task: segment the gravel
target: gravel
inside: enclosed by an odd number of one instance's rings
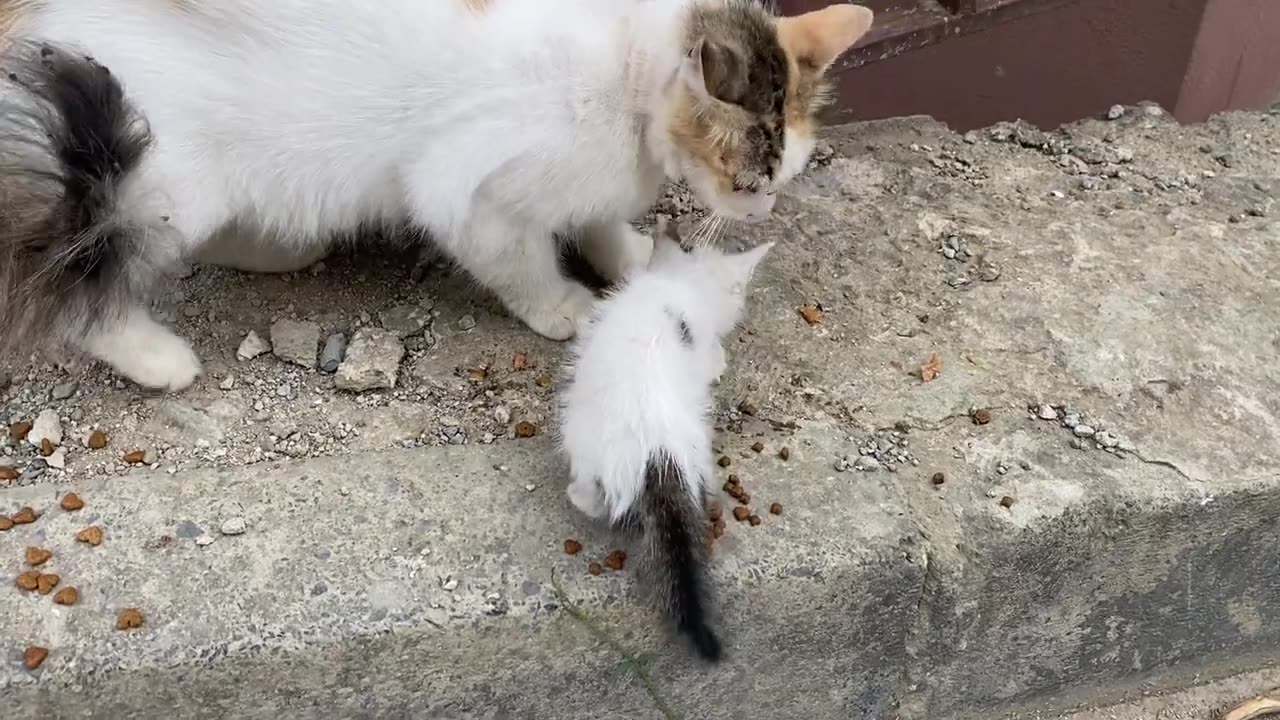
[[[316,365],[317,350],[320,339],[320,328],[316,323],[295,321],[287,319],[280,319],[273,324],[270,331],[272,350],[277,357],[307,369],[313,369]]]

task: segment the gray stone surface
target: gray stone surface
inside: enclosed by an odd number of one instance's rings
[[[342,362],[337,369],[335,385],[338,389],[358,392],[394,388],[398,377],[399,364],[405,353],[404,346],[394,333],[373,328],[359,330],[353,337]]]
[[[321,330],[317,324],[309,321],[298,321],[287,319],[279,319],[271,326],[270,333],[273,353],[278,357],[310,370],[316,366],[316,359]]]
[[[836,132],[820,166],[785,191],[770,222],[732,228],[728,243],[779,242],[754,283],[745,325],[727,344],[729,368],[717,393],[718,442],[760,509],[777,500],[786,512],[756,528],[733,523],[713,554],[729,658],[722,668],[699,667],[662,629],[634,569],[590,578],[584,566],[629,540],[585,523],[563,499],[564,470],[551,445],[553,385],[564,347],[533,336],[465,279],[433,270],[415,285],[404,262],[370,267],[332,258],[320,274],[253,277],[202,267],[190,297],[210,298],[208,313],[176,320],[207,359],[209,375],[180,399],[155,402],[89,367],[75,396],[59,404],[70,438],[98,426],[112,437],[103,451],[68,442],[65,471],[45,467],[28,444],[8,443],[5,457],[29,479],[0,486],[0,512],[28,504],[47,513],[38,523],[0,533],[0,554],[16,571],[25,544],[53,549],[52,567],[85,596],[73,609],[0,585],[0,698],[21,717],[372,716],[590,719],[665,717],[617,651],[564,611],[550,591],[551,572],[612,641],[646,656],[658,697],[686,717],[948,720],[1054,716],[1077,703],[1165,689],[1275,661],[1280,634],[1280,472],[1280,381],[1271,367],[1279,349],[1280,117],[1236,114],[1190,129],[1140,110],[1054,133],[1009,126],[959,137],[926,120],[889,121]],[[324,333],[377,334],[401,385],[358,394],[335,392],[341,381],[269,358],[238,366],[231,351],[249,330],[302,306]],[[67,375],[48,366],[2,368],[9,422],[33,419]],[[385,310],[417,303],[438,298],[432,341],[410,345],[372,326]],[[161,450],[156,471],[121,466],[120,454],[135,447]],[[115,610],[138,605],[149,624],[127,635],[113,630]],[[699,220],[678,192],[658,205],[690,231]],[[17,659],[29,642],[52,649],[38,675],[21,669]],[[76,529],[99,521],[108,539],[96,550],[71,541]],[[75,516],[57,510],[56,493],[73,486],[88,505]],[[802,303],[820,304],[824,319],[810,326],[797,313]],[[534,439],[515,439],[509,425],[519,420],[541,428]],[[919,369],[937,352],[942,373],[923,383]],[[587,548],[572,559],[560,551],[569,536]],[[223,536],[222,524],[239,517],[245,532]],[[853,473],[860,457],[879,466]]]

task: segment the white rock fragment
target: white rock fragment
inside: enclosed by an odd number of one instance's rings
[[[1040,419],[1047,420],[1054,420],[1058,419],[1057,411],[1050,404],[1043,404],[1039,406],[1037,415]]]
[[[198,547],[206,547],[212,544],[216,541],[216,537],[206,533],[199,536],[194,540]]]
[[[1088,425],[1082,423],[1075,425],[1072,429],[1074,434],[1078,437],[1091,437],[1095,435],[1095,429]]]
[[[247,531],[247,522],[243,517],[237,516],[224,521],[220,527],[221,534],[229,536],[234,536],[242,534]]]
[[[271,347],[269,343],[258,335],[256,332],[251,330],[242,341],[236,352],[237,358],[242,361],[247,361],[255,358],[269,351]]]
[[[66,450],[63,448],[58,448],[49,456],[44,458],[48,467],[63,470],[66,468]]]
[[[235,385],[235,378],[231,375],[227,375],[219,384],[219,388],[225,391],[228,391],[233,389]]]
[[[338,389],[357,392],[379,389],[389,389],[395,387],[400,362],[406,352],[404,346],[394,334],[380,329],[365,328],[356,333],[347,349],[346,355],[335,376],[335,385]]]
[[[37,415],[27,436],[27,440],[32,446],[40,447],[44,439],[48,439],[54,446],[60,445],[63,439],[63,433],[61,423],[57,412],[52,409],[45,409]]]

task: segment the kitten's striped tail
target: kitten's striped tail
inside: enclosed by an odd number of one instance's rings
[[[708,622],[709,589],[706,573],[706,552],[705,537],[709,526],[704,503],[694,501],[687,488],[682,469],[665,453],[649,460],[645,473],[645,508],[644,535],[658,590],[663,604],[679,631],[689,637],[699,655],[713,662],[721,658],[721,643]]]
[[[126,222],[116,208],[120,181],[136,167],[152,142],[145,122],[126,98],[120,83],[105,67],[82,55],[37,42],[15,41],[0,53],[0,351],[38,340],[75,341],[108,313],[119,311],[140,289],[150,289],[156,242],[143,243],[154,229]]]

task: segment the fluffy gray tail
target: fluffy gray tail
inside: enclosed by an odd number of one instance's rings
[[[709,528],[705,505],[693,499],[687,489],[681,468],[664,453],[650,460],[646,466],[643,529],[650,562],[662,603],[679,631],[688,637],[700,656],[714,662],[721,658],[721,643],[708,623],[709,589],[706,574],[707,557],[705,539]]]
[[[105,314],[121,309],[132,296],[146,293],[154,279],[143,243],[148,230],[125,223],[116,208],[119,182],[136,167],[152,142],[145,120],[129,103],[119,82],[106,68],[89,58],[39,43],[19,41],[0,54],[0,349],[10,349],[40,339],[69,340],[90,330]]]

